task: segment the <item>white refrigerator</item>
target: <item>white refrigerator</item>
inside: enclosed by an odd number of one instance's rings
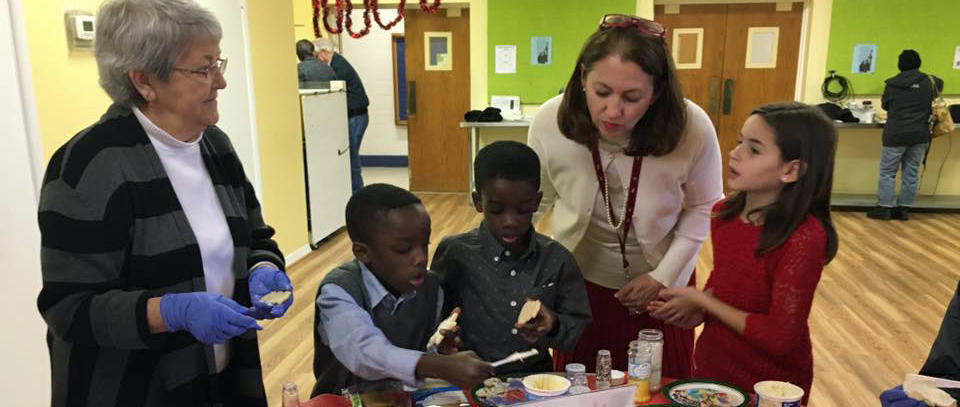
[[[311,90],[300,90],[308,208],[308,223],[310,230],[310,246],[316,248],[318,243],[345,225],[344,211],[352,192],[350,169],[349,138],[348,134],[346,92],[342,90]]]

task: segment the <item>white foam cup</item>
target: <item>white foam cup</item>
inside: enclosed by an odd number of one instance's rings
[[[787,382],[777,381],[762,381],[754,384],[754,391],[757,395],[754,407],[799,407],[804,394],[804,390],[798,386]]]

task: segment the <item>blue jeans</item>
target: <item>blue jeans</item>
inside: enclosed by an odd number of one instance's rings
[[[877,192],[877,205],[883,207],[894,207],[894,201],[895,181],[898,170],[902,168],[900,194],[895,206],[911,207],[918,188],[919,180],[919,169],[926,151],[928,143],[922,143],[910,146],[883,147],[880,165]]]
[[[369,123],[369,118],[368,114],[362,114],[348,118],[348,126],[349,140],[351,175],[352,191],[355,192],[364,187],[361,170],[362,170],[359,154],[360,148],[365,131]]]

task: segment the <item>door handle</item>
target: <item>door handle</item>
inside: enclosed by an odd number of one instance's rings
[[[723,81],[723,114],[728,116],[731,112],[732,108],[732,95],[734,88],[734,80],[729,78]]]
[[[408,81],[407,90],[408,98],[407,105],[407,109],[408,115],[416,115],[417,110],[416,105],[416,81]]]
[[[711,76],[708,83],[708,91],[706,111],[708,115],[712,116],[718,113],[720,101],[720,93],[721,81],[719,76]]]

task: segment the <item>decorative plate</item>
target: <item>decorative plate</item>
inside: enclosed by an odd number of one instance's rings
[[[670,401],[684,406],[699,407],[750,407],[750,397],[741,390],[730,384],[722,382],[697,380],[689,380],[687,381],[679,381],[668,384],[662,390],[663,395]]]

